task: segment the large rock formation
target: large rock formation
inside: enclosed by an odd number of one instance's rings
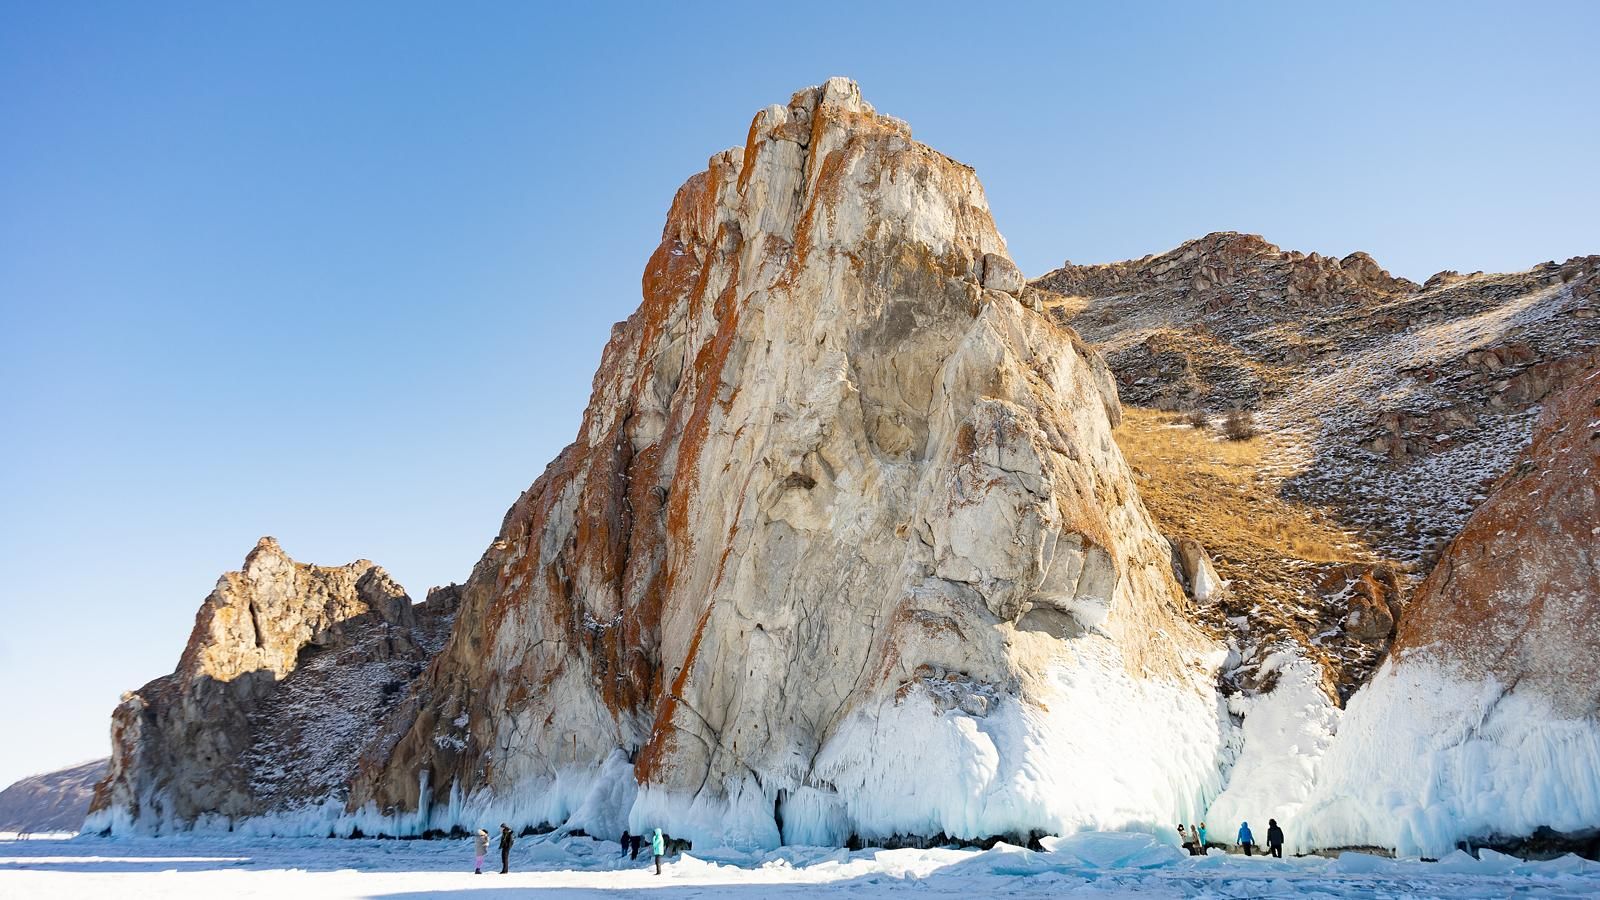
[[[108,760],[102,759],[65,769],[21,779],[0,792],[0,831],[26,834],[75,832],[79,830],[89,808],[95,785],[106,775]]]
[[[1152,527],[1110,433],[1120,407],[1105,364],[1070,332],[1032,309],[972,170],[913,140],[905,123],[876,113],[851,82],[837,78],[756,115],[745,146],[718,154],[679,190],[644,276],[642,307],[611,334],[578,438],[516,503],[468,583],[454,635],[362,766],[351,814],[366,830],[415,831],[488,821],[563,825],[605,834],[657,824],[679,838],[757,844],[943,835],[965,838],[1159,821],[1195,813],[1218,784],[1219,710],[1211,684],[1220,653],[1187,622],[1166,543]]]
[[[365,560],[334,568],[295,563],[271,537],[262,539],[246,558],[242,571],[226,573],[202,605],[176,670],[126,695],[112,717],[113,754],[106,780],[98,787],[86,830],[114,829],[159,832],[212,823],[227,828],[240,819],[276,815],[307,824],[307,809],[337,815],[357,756],[385,714],[441,643],[453,612],[454,588],[440,591],[417,608],[382,569]]]
[[[1463,840],[1490,841],[1530,835],[1542,827],[1567,834],[1600,828],[1600,606],[1600,354],[1582,359],[1568,386],[1543,407],[1531,444],[1498,482],[1420,588],[1404,615],[1390,657],[1351,704],[1323,764],[1311,803],[1296,826],[1306,842],[1316,846],[1374,845],[1439,857]]]

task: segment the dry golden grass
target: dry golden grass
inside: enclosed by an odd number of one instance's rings
[[[1132,469],[1143,500],[1162,533],[1172,539],[1195,538],[1207,549],[1220,577],[1232,583],[1217,604],[1196,609],[1197,621],[1220,638],[1231,633],[1226,618],[1246,616],[1250,641],[1291,641],[1324,666],[1325,687],[1331,696],[1347,696],[1379,660],[1382,648],[1341,638],[1340,623],[1346,611],[1342,603],[1318,591],[1318,576],[1344,563],[1382,563],[1364,540],[1339,527],[1330,512],[1280,497],[1284,467],[1272,465],[1273,444],[1270,434],[1239,441],[1226,440],[1215,427],[1193,429],[1180,414],[1125,406],[1116,439]]]
[[[1334,562],[1373,559],[1363,543],[1332,523],[1330,516],[1319,509],[1280,499],[1278,482],[1263,458],[1271,449],[1267,438],[1259,435],[1244,441],[1225,440],[1214,428],[1196,429],[1184,423],[1180,415],[1137,408],[1126,408],[1115,438],[1135,473],[1142,498],[1161,527],[1171,537],[1191,537],[1200,541],[1214,555],[1248,558],[1264,554],[1315,562]]]

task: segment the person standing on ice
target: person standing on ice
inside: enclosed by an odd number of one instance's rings
[[[1282,848],[1284,841],[1284,834],[1275,819],[1269,819],[1269,827],[1267,835],[1270,856],[1282,859]]]
[[[664,856],[665,850],[664,839],[662,831],[659,827],[655,829],[651,838],[653,855],[655,866],[655,870],[657,875],[661,874],[662,857]]]
[[[515,841],[515,836],[506,824],[502,822],[499,845],[502,859],[501,874],[507,874],[509,870],[509,855],[511,848]]]
[[[475,869],[474,874],[481,874],[482,865],[486,856],[489,842],[489,835],[487,831],[481,828],[477,830],[474,838],[475,850]]]
[[[1200,855],[1204,855],[1206,851],[1207,831],[1205,823],[1201,822],[1195,828],[1196,843]]]
[[[1252,833],[1247,822],[1243,822],[1240,827],[1238,834],[1238,843],[1247,857],[1252,855],[1252,850],[1254,842]]]
[[[1180,846],[1191,855],[1195,853],[1193,843],[1183,823],[1177,824],[1177,830],[1180,841]]]

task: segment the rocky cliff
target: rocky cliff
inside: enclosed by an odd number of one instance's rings
[[[95,786],[106,774],[108,761],[103,759],[66,769],[22,779],[0,791],[0,831],[28,834],[76,832],[80,829],[89,808]]]
[[[1187,622],[1167,543],[1153,528],[1110,433],[1119,408],[1109,371],[1071,332],[1030,308],[973,170],[913,140],[906,123],[874,112],[853,83],[837,78],[756,115],[744,146],[718,154],[679,190],[644,276],[641,308],[612,332],[579,435],[515,505],[464,589],[462,614],[450,641],[359,776],[351,812],[371,827],[399,833],[500,819],[607,833],[659,825],[678,838],[763,844],[940,835],[964,838],[1160,820],[1197,809],[1216,784],[1220,724],[1211,681],[1220,653]]]
[[[1546,829],[1565,834],[1592,833],[1600,824],[1600,593],[1600,354],[1577,360],[1575,370],[1540,413],[1531,443],[1493,487],[1419,589],[1404,615],[1390,657],[1350,705],[1301,823],[1305,842],[1320,846],[1367,844],[1397,848],[1402,853],[1442,856],[1460,842],[1496,842]]]
[[[365,560],[334,568],[297,563],[271,538],[263,538],[247,557],[242,570],[225,574],[200,608],[192,633],[175,671],[125,695],[113,715],[111,768],[97,789],[85,830],[162,832],[208,824],[231,827],[240,820],[280,816],[305,823],[308,810],[339,810],[359,751],[443,639],[453,613],[454,589],[444,589],[417,607],[382,569]]]

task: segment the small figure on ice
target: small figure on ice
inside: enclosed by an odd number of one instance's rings
[[[515,841],[515,837],[508,825],[502,822],[499,845],[502,859],[501,874],[507,874],[509,870],[509,856],[511,848]]]
[[[660,876],[661,872],[662,858],[665,853],[664,835],[659,827],[655,829],[651,839],[656,874]]]
[[[1269,828],[1267,834],[1270,856],[1281,859],[1284,840],[1284,834],[1275,819],[1269,819]]]
[[[489,843],[489,834],[485,829],[479,828],[474,837],[475,862],[474,874],[481,874],[483,864],[486,856]]]
[[[1206,851],[1207,837],[1207,830],[1205,822],[1201,822],[1196,826],[1195,831],[1197,847],[1200,855],[1205,855]]]
[[[1177,830],[1181,847],[1191,855],[1195,855],[1195,845],[1183,823],[1178,823]]]
[[[1242,822],[1238,832],[1237,841],[1246,856],[1251,856],[1254,843],[1253,835],[1249,827],[1248,822]]]

